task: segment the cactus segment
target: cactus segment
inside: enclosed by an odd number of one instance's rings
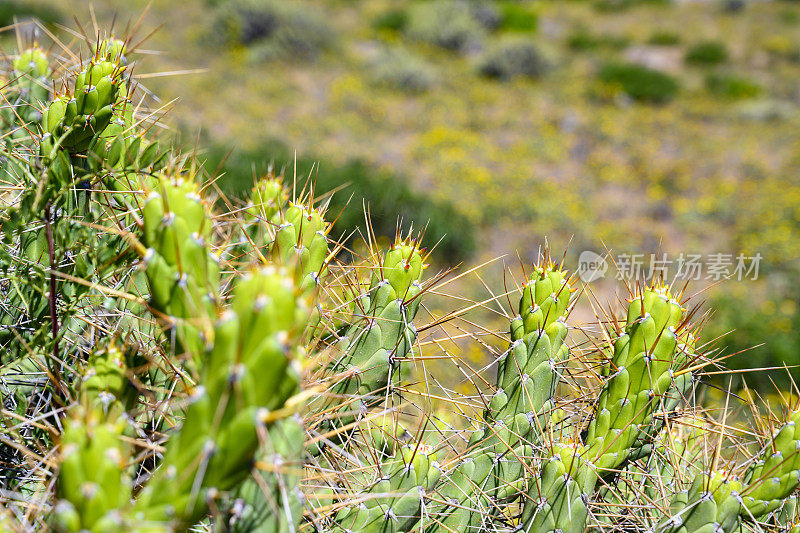
[[[373,483],[369,489],[351,498],[359,503],[344,507],[337,513],[335,521],[340,528],[355,533],[367,533],[374,532],[397,533],[414,531],[424,511],[426,493],[436,486],[441,476],[441,470],[436,458],[435,452],[424,445],[409,444],[402,447],[394,456],[387,459],[381,466],[380,471],[384,473],[383,477]]]
[[[644,428],[648,428],[662,396],[674,386],[673,369],[678,349],[676,330],[683,316],[683,310],[670,294],[665,286],[644,289],[643,294],[630,300],[625,330],[614,343],[613,355],[610,360],[610,374],[600,394],[596,409],[596,414],[589,426],[586,442],[593,461],[599,469],[606,471],[619,467],[642,445],[636,445]]]
[[[595,468],[586,458],[587,450],[579,443],[567,441],[553,444],[550,456],[542,461],[539,478],[532,481],[528,496],[523,508],[521,523],[521,530],[527,532],[552,531],[562,531],[566,533],[580,533],[584,531],[587,517],[587,503],[597,479]]]
[[[651,453],[653,443],[660,440],[659,436],[665,435],[662,431],[668,418],[675,416],[678,409],[691,395],[692,390],[695,385],[694,373],[683,368],[689,361],[693,360],[695,352],[695,336],[688,332],[686,342],[678,345],[672,367],[673,374],[673,383],[659,399],[656,414],[649,425],[641,426],[637,439],[632,448],[627,461],[632,461],[646,457]]]
[[[274,215],[273,220],[275,227],[275,237],[271,247],[273,253],[280,262],[285,265],[294,265],[302,286],[309,289],[317,286],[317,281],[324,273],[328,252],[328,246],[327,233],[330,227],[329,223],[325,221],[324,214],[317,209],[311,208],[299,203],[290,202],[287,208]]]
[[[720,532],[733,531],[739,520],[742,484],[739,480],[724,472],[715,471],[710,473],[701,473],[696,476],[690,488],[686,491],[678,493],[670,505],[671,517],[658,528],[659,533]]]
[[[166,315],[178,321],[176,327],[178,347],[194,354],[202,353],[205,344],[210,341],[207,330],[201,335],[204,325],[214,318],[219,282],[219,267],[217,257],[210,252],[206,243],[210,230],[207,207],[198,194],[197,185],[189,178],[161,176],[158,188],[149,194],[143,208],[143,243],[147,248],[143,258],[144,271],[148,281],[151,305]]]
[[[498,361],[497,388],[484,415],[486,425],[473,432],[467,450],[475,450],[490,460],[490,469],[477,469],[478,474],[484,477],[474,477],[475,466],[470,462],[457,465],[452,476],[456,478],[464,477],[469,471],[482,501],[477,508],[465,508],[464,501],[456,498],[441,511],[446,524],[469,524],[477,528],[486,514],[495,511],[496,502],[512,502],[524,492],[526,475],[525,458],[533,456],[533,451],[528,442],[538,441],[552,414],[554,396],[558,380],[557,366],[567,358],[568,350],[564,343],[567,332],[565,320],[573,290],[566,273],[547,259],[533,273],[523,288],[519,304],[519,316],[511,320],[510,333],[512,342],[510,348]],[[440,531],[436,525],[430,532]]]
[[[498,362],[497,389],[487,413],[487,420],[502,420],[508,425],[516,429],[518,435],[525,437],[532,429],[539,433],[553,407],[553,400],[558,379],[556,367],[568,357],[568,349],[564,343],[567,332],[565,320],[572,292],[566,272],[548,263],[536,268],[529,281],[525,284],[519,304],[519,316],[511,321],[511,345],[508,351]],[[519,427],[520,413],[529,415],[522,424],[528,428]]]
[[[380,402],[382,398],[391,397],[391,388],[399,379],[400,359],[408,357],[416,340],[416,330],[412,322],[418,310],[422,290],[420,280],[425,267],[420,252],[413,240],[399,240],[385,254],[383,265],[374,271],[370,288],[364,300],[365,306],[364,317],[347,328],[337,345],[342,355],[329,367],[329,373],[336,376],[338,380],[332,387],[332,393],[341,396],[357,396],[357,408],[349,403],[339,410],[344,413],[365,409]],[[346,424],[352,415],[342,414],[339,420],[328,420],[327,426]],[[333,409],[333,402],[329,399],[321,409]]]
[[[34,78],[44,78],[50,75],[50,69],[48,57],[44,51],[36,45],[23,51],[19,55],[13,62],[13,68],[16,76],[28,75]]]
[[[100,405],[80,404],[72,408],[61,438],[59,462],[59,475],[56,490],[58,501],[53,511],[52,522],[55,530],[61,532],[118,530],[122,523],[122,516],[119,511],[128,505],[132,488],[132,481],[127,469],[130,453],[130,447],[123,438],[128,426],[126,419],[115,410],[107,414]]]
[[[779,508],[785,499],[793,493],[800,485],[800,428],[800,411],[795,411],[784,425],[780,427],[763,451],[760,457],[748,471],[745,478],[747,486],[743,493],[744,515],[757,519],[763,517]]]
[[[134,505],[133,518],[138,521],[171,522],[175,524],[191,524],[201,518],[212,495],[234,488],[244,479],[259,445],[259,428],[264,426],[266,414],[281,407],[297,387],[297,372],[292,367],[296,346],[293,342],[304,328],[307,312],[290,275],[270,265],[241,279],[234,290],[230,308],[216,323],[213,333],[213,346],[206,352],[200,385],[192,391],[182,430],[169,440],[163,462]]]
[[[278,421],[269,428],[268,437],[259,452],[256,464],[268,465],[269,470],[259,471],[253,475],[260,479],[247,479],[238,490],[229,521],[231,533],[293,533],[298,530],[302,514],[304,498],[299,486],[303,464],[303,445],[305,434],[302,422],[298,417],[291,417]]]
[[[94,137],[102,133],[111,122],[120,93],[125,91],[123,74],[125,67],[110,61],[92,59],[75,78],[74,96],[62,95],[55,98],[49,105],[42,115],[42,128],[51,138],[43,143],[47,156],[47,149],[57,142],[63,148],[72,153],[87,152]]]
[[[103,349],[97,349],[91,354],[78,391],[81,400],[70,408],[60,442],[59,473],[56,489],[57,502],[50,518],[54,529],[59,532],[88,531],[102,531],[122,528],[123,522],[122,510],[129,504],[132,488],[132,479],[128,467],[132,450],[128,439],[131,433],[128,421],[119,402],[127,385],[126,367],[121,349],[113,344]]]
[[[283,185],[282,178],[273,174],[271,168],[268,173],[257,181],[250,193],[249,200],[243,211],[243,217],[236,236],[236,242],[230,253],[236,258],[245,257],[252,248],[259,249],[271,247],[275,237],[275,229],[273,225],[273,221],[285,207],[288,195],[287,190]]]

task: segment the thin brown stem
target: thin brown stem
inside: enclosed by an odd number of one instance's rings
[[[48,297],[50,314],[51,326],[53,338],[53,356],[50,371],[55,382],[54,384],[56,388],[61,388],[61,378],[59,364],[59,348],[58,337],[59,329],[57,309],[56,279],[54,274],[55,260],[54,242],[51,224],[51,203],[48,201],[44,208],[44,213],[46,236],[49,258],[49,290]]]

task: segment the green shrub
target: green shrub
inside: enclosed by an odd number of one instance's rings
[[[526,39],[505,39],[496,45],[486,53],[479,66],[480,73],[487,77],[501,79],[508,79],[520,76],[533,78],[538,77],[546,71],[548,65],[538,48],[534,43]]]
[[[501,5],[502,16],[501,29],[508,31],[528,33],[535,32],[538,27],[538,16],[537,12],[527,7],[514,2],[506,2]]]
[[[297,158],[297,173],[299,177],[313,168],[321,169],[312,176],[317,196],[346,185],[344,189],[334,193],[328,211],[338,215],[333,233],[350,235],[354,227],[365,231],[362,198],[370,209],[372,229],[377,235],[394,237],[399,221],[406,230],[412,225],[419,230],[427,224],[426,241],[434,243],[442,239],[436,255],[452,265],[471,256],[476,246],[469,221],[449,203],[435,201],[409,187],[407,177],[382,171],[361,160],[352,160],[343,165],[337,165],[307,156]],[[252,151],[237,151],[222,162],[231,149],[224,146],[213,147],[208,153],[207,168],[214,169],[220,165],[225,174],[218,184],[226,193],[236,197],[246,196],[253,184],[253,168],[264,168],[266,163],[273,161],[277,169],[292,167],[295,154],[279,141],[270,141]],[[351,196],[360,200],[347,203]],[[302,187],[303,181],[298,178],[298,187]]]
[[[473,18],[486,30],[490,32],[496,31],[500,28],[503,21],[503,16],[497,5],[493,2],[472,2],[468,8]]]
[[[658,31],[651,35],[647,42],[647,44],[658,46],[671,46],[679,44],[681,40],[679,35],[675,33],[663,31]]]
[[[15,16],[18,21],[34,18],[46,23],[53,23],[57,22],[61,19],[61,15],[59,11],[51,6],[44,5],[44,4],[35,0],[2,0],[0,3],[0,26],[8,26],[14,24]]]
[[[729,56],[727,48],[724,43],[716,41],[706,41],[693,45],[687,52],[684,59],[687,63],[699,65],[715,65],[723,63],[727,61]]]
[[[800,12],[794,9],[790,8],[786,8],[779,13],[779,17],[781,21],[785,24],[790,25],[795,25],[800,22]]]
[[[728,366],[733,369],[792,366],[800,364],[800,293],[796,289],[784,290],[764,288],[760,282],[742,281],[741,285],[733,286],[731,281],[711,299],[710,306],[715,310],[707,335],[711,338],[719,337],[719,345],[724,354],[733,356],[726,360]],[[758,372],[743,375],[750,385],[764,389],[772,388],[771,378],[775,378],[777,383],[785,385],[789,379],[785,372]],[[800,378],[800,369],[792,368],[791,375],[796,379]]]
[[[437,82],[437,75],[432,65],[403,49],[389,49],[380,54],[371,64],[371,76],[373,81],[380,85],[412,93],[418,93],[427,90]]]
[[[644,4],[651,4],[662,5],[669,4],[672,0],[595,0],[593,3],[594,8],[598,11],[605,12],[613,12],[624,11],[630,8]]]
[[[657,103],[664,103],[672,100],[679,90],[680,86],[676,79],[667,74],[641,65],[621,63],[610,63],[603,66],[600,71],[598,77],[604,83],[618,86],[631,98],[638,101]]]
[[[411,39],[421,41],[450,50],[462,52],[478,47],[485,35],[485,30],[473,15],[466,3],[456,0],[434,0],[430,2],[416,3],[410,8],[409,19],[405,31],[406,35]]]
[[[408,12],[404,9],[392,9],[381,14],[374,20],[372,25],[374,29],[381,30],[401,31],[406,27],[408,20]]]
[[[333,35],[329,25],[320,15],[295,3],[280,2],[276,0],[228,0],[218,7],[215,27],[221,37],[229,43],[240,44],[251,47],[253,59],[261,60],[284,59],[312,59],[323,49],[329,47],[333,41]]]
[[[713,94],[733,99],[738,99],[751,98],[759,95],[762,91],[761,87],[751,80],[730,74],[718,73],[712,73],[707,76],[705,83],[708,90]]]
[[[603,48],[614,50],[625,49],[630,43],[630,39],[624,36],[606,35],[596,35],[583,28],[581,28],[573,33],[568,37],[567,44],[571,49],[579,51],[588,51]]]

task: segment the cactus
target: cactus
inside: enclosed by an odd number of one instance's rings
[[[336,347],[340,354],[335,355],[336,359],[328,368],[328,373],[335,380],[330,390],[332,395],[313,408],[318,412],[326,412],[335,409],[335,403],[345,403],[333,417],[328,417],[320,427],[326,431],[345,426],[353,420],[352,412],[360,412],[381,402],[382,397],[391,400],[393,387],[399,380],[400,360],[409,356],[416,337],[413,321],[419,307],[422,290],[420,280],[426,266],[414,240],[398,240],[386,253],[382,263],[373,270],[369,292],[356,303],[354,322],[339,339]],[[356,318],[363,312],[363,319]]]
[[[399,237],[382,255],[375,238],[350,252],[329,239],[330,223],[310,189],[289,197],[281,179],[270,172],[258,181],[243,208],[220,214],[199,162],[161,144],[138,119],[147,114],[143,103],[132,105],[133,54],[127,37],[98,39],[85,62],[50,62],[38,44],[11,57],[5,71],[13,75],[0,90],[9,104],[0,111],[2,167],[14,187],[0,192],[0,348],[0,387],[5,401],[0,427],[0,529],[19,530],[163,532],[181,530],[281,533],[300,531],[384,532],[641,531],[668,532],[797,531],[798,458],[797,407],[775,433],[765,436],[762,423],[749,427],[694,402],[706,366],[721,362],[697,341],[685,305],[662,282],[632,291],[624,324],[605,314],[575,339],[566,323],[574,304],[572,278],[545,253],[523,284],[507,340],[491,322],[475,324],[467,312],[502,301],[500,296],[451,312],[442,301],[447,272],[423,283],[427,258],[417,239]],[[475,369],[461,351],[475,345],[502,352],[488,368]],[[421,328],[416,315],[428,290],[432,322]],[[441,360],[457,369],[461,384],[437,375]],[[49,93],[53,78],[67,80],[58,94]]]
[[[126,67],[97,54],[75,78],[74,95],[63,94],[55,97],[42,114],[42,126],[45,133],[52,137],[43,143],[44,155],[49,156],[50,149],[60,147],[73,153],[86,152],[95,136],[103,132],[111,122],[120,93],[125,94],[125,80],[123,74]]]
[[[798,474],[800,467],[800,433],[797,428],[800,421],[800,411],[794,411],[787,422],[780,427],[746,475],[746,488],[741,492],[744,505],[743,515],[756,519],[763,517],[779,508],[783,503],[800,485]]]
[[[567,348],[564,343],[567,332],[565,321],[572,291],[567,274],[546,259],[534,272],[524,289],[519,304],[519,316],[511,321],[512,344],[507,354],[498,362],[497,391],[491,401],[487,419],[492,420],[504,420],[521,437],[525,437],[531,429],[539,433],[553,408],[553,399],[558,378],[556,367],[567,358]],[[519,427],[517,414],[531,414],[523,424],[530,427]]]
[[[404,446],[394,456],[383,462],[379,471],[383,476],[374,482],[366,492],[348,497],[359,502],[340,510],[336,516],[336,522],[341,529],[358,533],[377,531],[388,533],[412,531],[419,521],[424,507],[425,493],[435,487],[440,479],[441,471],[434,452],[426,446],[413,443]]]
[[[27,49],[22,51],[12,64],[12,78],[9,82],[9,86],[4,94],[5,99],[4,105],[0,111],[0,129],[12,139],[20,141],[29,136],[29,131],[33,124],[41,118],[41,106],[48,101],[50,68],[49,60],[46,54],[37,44]]]
[[[554,444],[549,457],[543,459],[539,479],[533,481],[522,515],[523,532],[563,530],[564,532],[581,533],[584,529],[587,516],[587,501],[596,481],[596,473],[594,465],[586,461],[587,451],[581,444],[567,441]]]
[[[309,288],[316,287],[319,277],[323,275],[328,253],[328,245],[327,236],[330,226],[325,220],[324,213],[296,202],[290,202],[287,208],[275,215],[275,237],[272,243],[272,251],[280,260],[284,264],[295,264],[303,286]]]
[[[492,502],[497,501],[507,504],[517,498],[525,488],[526,470],[523,462],[533,454],[529,442],[537,443],[548,425],[554,408],[553,400],[558,379],[557,365],[563,363],[569,353],[564,342],[568,331],[565,321],[572,291],[567,273],[552,263],[549,256],[543,256],[523,288],[519,304],[519,315],[511,320],[510,333],[512,343],[508,350],[498,361],[497,388],[484,415],[486,425],[472,433],[467,449],[479,454],[479,464],[492,464],[485,472],[472,461],[455,466],[454,478],[470,478],[480,496],[477,509],[466,510],[459,495],[452,496],[442,512],[446,524],[469,524],[473,527],[480,527],[481,515],[494,511]],[[471,486],[461,492],[461,496],[474,492]],[[434,526],[431,531],[438,531],[440,526]]]
[[[201,518],[210,495],[233,488],[246,477],[249,465],[258,447],[259,428],[266,428],[269,412],[281,408],[295,389],[298,377],[292,366],[293,336],[303,329],[307,312],[298,298],[291,277],[273,267],[266,267],[239,281],[231,301],[231,307],[219,319],[213,328],[213,344],[207,351],[201,384],[190,392],[190,402],[182,429],[170,442],[161,467],[137,500],[132,513],[136,521],[174,521],[179,524],[190,524]]]
[[[299,487],[304,458],[303,447],[305,435],[301,420],[297,416],[277,421],[270,429],[259,453],[259,460],[256,465],[263,464],[266,470],[256,472],[253,479],[247,480],[238,490],[229,521],[231,532],[274,533],[289,533],[297,531],[302,515],[304,497]]]
[[[660,527],[659,531],[676,533],[730,531],[737,525],[741,504],[740,493],[742,489],[742,485],[740,481],[724,472],[718,471],[707,473],[701,473],[697,475],[688,491],[678,493],[670,506],[671,517]]]
[[[94,351],[89,359],[78,390],[79,402],[71,408],[60,443],[59,472],[56,494],[58,500],[53,511],[52,522],[56,531],[104,531],[121,528],[123,521],[120,510],[129,503],[133,482],[128,468],[132,449],[125,437],[130,437],[131,429],[120,402],[127,386],[126,366],[119,346],[111,345],[106,348]]]
[[[243,211],[243,219],[236,229],[234,245],[230,253],[234,258],[242,260],[247,258],[250,250],[258,250],[262,255],[267,255],[264,249],[268,249],[274,241],[275,229],[270,225],[277,215],[283,211],[287,198],[287,192],[283,185],[282,177],[276,177],[270,167],[268,174],[258,180],[251,191],[249,200]]]
[[[158,188],[148,195],[143,208],[143,244],[147,247],[143,257],[143,263],[150,290],[150,303],[168,317],[168,321],[177,320],[175,339],[179,350],[185,350],[197,354],[202,353],[204,345],[211,340],[211,322],[214,316],[219,280],[218,258],[209,251],[206,241],[211,231],[206,204],[198,194],[197,184],[188,176],[162,176],[158,183]]]
[[[97,405],[80,405],[73,408],[61,438],[61,450],[57,491],[58,502],[54,509],[53,524],[56,531],[101,531],[118,530],[123,522],[118,510],[128,504],[132,488],[132,479],[126,472],[131,447],[122,438],[127,429],[127,420],[119,414],[104,413]]]
[[[668,389],[659,399],[658,406],[660,413],[656,413],[649,425],[644,426],[640,429],[637,439],[632,448],[627,460],[633,460],[646,457],[650,454],[653,442],[658,440],[666,424],[666,420],[675,415],[679,406],[691,397],[691,393],[695,383],[694,374],[691,370],[684,368],[688,363],[692,361],[696,352],[694,344],[696,340],[692,333],[688,332],[684,343],[678,343],[671,369],[673,377],[673,382]]]
[[[616,468],[625,462],[636,450],[636,444],[642,432],[652,421],[652,417],[661,396],[668,392],[673,384],[673,368],[678,344],[676,331],[681,325],[683,310],[664,286],[657,286],[646,290],[630,301],[624,333],[615,341],[612,356],[607,367],[608,379],[599,397],[595,416],[589,426],[586,440],[595,465],[606,471]]]

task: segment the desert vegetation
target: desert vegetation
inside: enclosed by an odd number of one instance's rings
[[[299,155],[268,131],[252,130],[250,143],[233,150],[212,133],[187,141],[169,130],[185,104],[162,101],[142,66],[152,54],[147,12],[126,26],[92,11],[88,22],[60,28],[47,20],[11,24],[2,69],[0,188],[0,383],[4,401],[0,442],[0,525],[8,531],[470,532],[617,531],[686,532],[797,531],[800,478],[800,395],[787,364],[731,371],[730,364],[757,337],[779,364],[797,356],[797,311],[791,306],[797,197],[786,167],[740,183],[721,183],[713,172],[697,180],[663,153],[670,134],[656,136],[660,146],[638,145],[630,159],[616,162],[608,147],[626,142],[618,118],[657,130],[679,109],[693,109],[685,91],[736,106],[774,93],[781,80],[751,83],[726,44],[648,31],[637,37],[605,39],[602,24],[562,44],[595,64],[582,96],[602,113],[594,119],[608,142],[585,155],[600,183],[644,194],[645,211],[579,186],[581,179],[529,181],[514,161],[491,167],[491,154],[509,153],[461,121],[429,128],[413,145],[416,156],[432,165],[429,187],[356,152],[338,158],[324,152]],[[436,99],[452,82],[451,61],[478,101],[559,82],[569,92],[559,54],[538,34],[549,19],[532,4],[434,1],[368,6],[362,30],[387,40],[358,60],[365,78],[345,73],[331,84],[331,104],[350,120],[379,122],[393,99]],[[769,255],[761,278],[709,288],[710,282],[732,277],[729,269],[699,280],[638,272],[600,285],[582,275],[583,260],[545,240],[549,229],[558,240],[563,224],[595,212],[601,226],[580,226],[581,246],[606,224],[625,246],[661,229],[727,222],[728,238],[751,258]],[[244,70],[295,64],[315,65],[346,52],[336,24],[293,3],[252,0],[200,2],[219,39],[206,45],[233,48]],[[544,124],[534,144],[512,147],[511,152],[532,152],[555,167],[562,161],[578,126]],[[638,38],[658,48],[681,47],[677,64],[690,70],[669,73],[621,52]],[[673,7],[666,2],[597,1],[564,8],[608,18]],[[506,224],[528,248],[502,250],[516,241],[482,243]],[[165,91],[181,83],[191,102],[199,93],[180,70],[158,85]],[[213,89],[222,100],[239,80],[235,65]],[[214,117],[216,101],[193,110]],[[637,222],[644,218],[663,225],[644,230]],[[377,96],[366,102],[353,87]]]

